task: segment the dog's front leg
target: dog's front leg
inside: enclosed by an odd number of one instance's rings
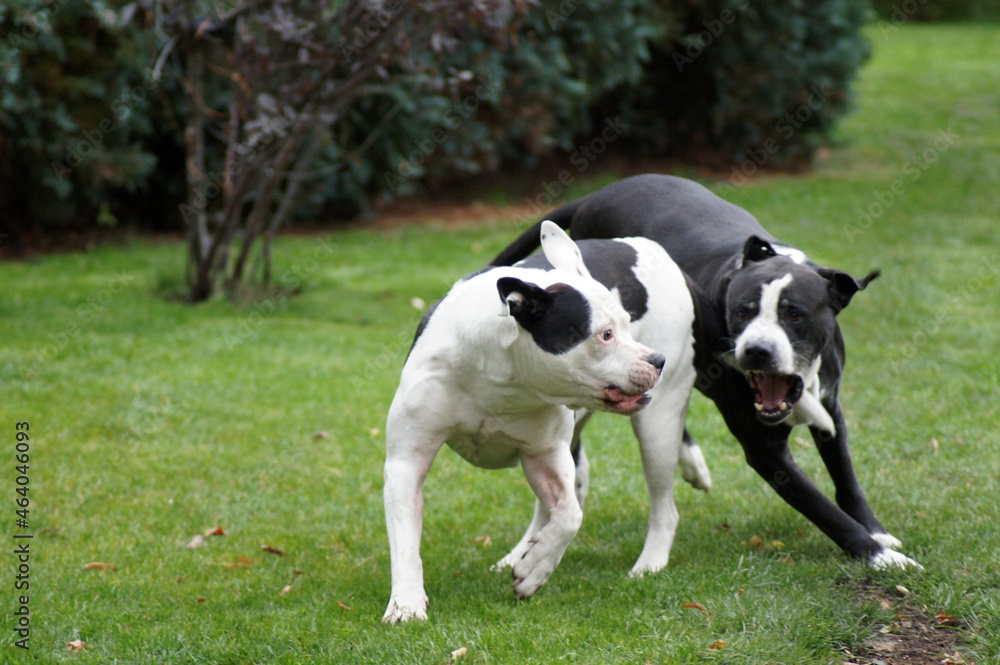
[[[811,427],[810,429],[821,456],[834,484],[836,501],[840,508],[863,526],[876,541],[888,548],[896,548],[901,546],[900,541],[888,533],[877,520],[857,479],[853,466],[848,445],[847,428],[839,400],[834,398],[832,402],[823,405],[831,415],[835,424],[835,433],[831,434],[819,428]]]
[[[648,530],[643,550],[629,574],[634,577],[661,570],[667,565],[679,518],[673,495],[674,479],[682,442],[688,399],[688,394],[682,391],[665,391],[658,386],[651,406],[632,417],[632,426],[639,441],[644,473],[650,497],[650,509]]]
[[[582,512],[574,490],[575,478],[575,468],[569,446],[568,442],[543,455],[522,457],[522,466],[528,481],[549,518],[543,527],[531,538],[530,547],[521,559],[515,563],[513,571],[515,596],[521,599],[530,597],[545,583],[558,564],[569,544],[579,529],[582,521]]]
[[[417,447],[403,451],[401,446],[392,441],[390,432],[384,475],[384,502],[391,557],[391,596],[383,618],[385,623],[427,619],[427,599],[424,588],[422,562],[420,556],[420,545],[422,530],[423,506],[422,487],[435,455],[441,444],[421,449]]]

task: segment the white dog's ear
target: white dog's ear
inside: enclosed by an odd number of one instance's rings
[[[540,237],[541,247],[546,258],[556,269],[563,270],[586,277],[592,277],[584,264],[579,248],[574,241],[567,235],[565,231],[552,221],[546,220],[541,223]]]

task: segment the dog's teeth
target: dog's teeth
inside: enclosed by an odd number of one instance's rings
[[[764,408],[763,404],[761,403],[755,403],[755,408],[758,412],[762,412]]]
[[[782,402],[780,406],[780,411],[784,412],[788,411],[789,407],[788,403],[786,402]]]

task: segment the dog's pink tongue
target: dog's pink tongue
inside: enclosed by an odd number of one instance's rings
[[[627,394],[617,388],[613,388],[606,390],[606,397],[613,402],[616,409],[623,411],[629,411],[638,408],[640,400],[645,396],[642,394],[635,395]]]
[[[762,374],[757,383],[757,387],[761,395],[763,405],[766,410],[773,410],[778,409],[785,400],[789,391],[790,387],[788,379],[784,376],[773,374]]]

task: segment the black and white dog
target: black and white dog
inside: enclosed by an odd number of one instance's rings
[[[715,402],[729,428],[744,448],[748,463],[790,504],[818,526],[844,550],[876,567],[920,565],[895,550],[901,544],[877,521],[856,478],[850,457],[844,415],[839,399],[839,384],[845,360],[844,342],[835,316],[880,273],[876,270],[859,280],[838,270],[818,266],[800,250],[777,241],[747,211],[724,200],[693,181],[670,176],[644,175],[624,179],[560,208],[546,216],[578,239],[638,236],[657,241],[696,284],[696,387]],[[789,433],[795,424],[807,424],[836,488],[836,504],[824,495],[796,465],[788,449]],[[537,246],[537,229],[532,228],[520,236],[493,261],[493,265],[508,265],[525,257]]]
[[[574,458],[571,446],[589,412],[597,410],[632,416],[650,476],[651,510],[648,540],[634,573],[665,566],[677,521],[672,492],[672,479],[682,447],[684,417],[694,381],[691,299],[680,270],[658,244],[642,238],[627,242],[591,241],[585,254],[594,250],[600,259],[588,265],[576,244],[555,224],[541,224],[538,231],[545,258],[524,266],[486,269],[461,280],[422,319],[388,414],[384,498],[391,557],[392,592],[383,620],[388,623],[426,618],[427,604],[420,553],[423,507],[422,486],[436,454],[445,442],[468,462],[487,469],[521,465],[537,498],[534,518],[525,536],[497,566],[513,568],[515,594],[521,599],[533,595],[551,575],[580,525],[587,484],[586,459],[582,452]],[[703,484],[708,482],[700,452],[693,446],[686,449],[687,464]],[[631,330],[641,328],[656,345],[638,342]],[[589,274],[591,266],[616,290],[615,294]]]

